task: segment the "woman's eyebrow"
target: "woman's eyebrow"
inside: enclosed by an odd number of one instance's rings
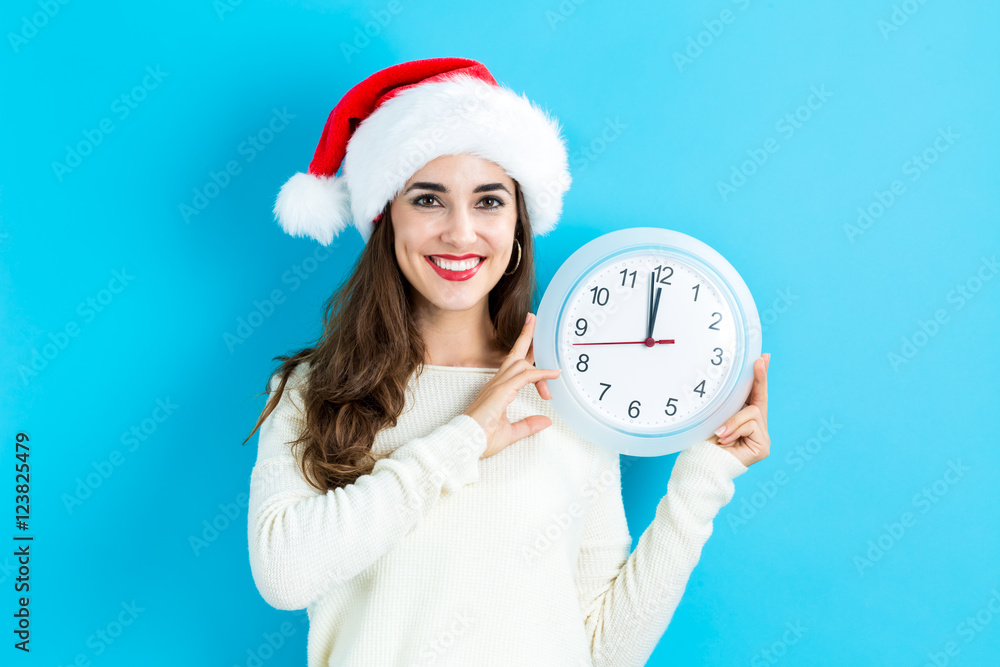
[[[443,193],[447,193],[447,189],[442,184],[426,182],[415,182],[402,193],[405,194],[414,189],[425,189]]]
[[[510,194],[509,190],[501,183],[492,183],[490,184],[484,184],[479,186],[475,188],[473,192],[475,193],[488,191],[502,189]]]
[[[443,185],[438,183],[424,182],[415,182],[402,193],[405,194],[414,189],[424,189],[444,193],[448,192],[447,188]],[[510,191],[501,183],[491,183],[477,186],[473,191],[475,193],[497,190],[503,190],[510,194]]]

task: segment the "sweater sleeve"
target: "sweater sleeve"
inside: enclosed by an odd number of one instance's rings
[[[479,480],[479,459],[487,444],[484,430],[473,417],[461,414],[424,436],[406,442],[387,457],[376,462],[372,472],[343,487],[322,492],[308,484],[288,443],[298,438],[305,424],[300,391],[292,382],[299,374],[298,367],[286,386],[279,403],[260,427],[257,460],[251,473],[248,514],[249,560],[254,581],[264,600],[277,609],[293,610],[307,607],[333,587],[340,586],[376,562],[417,525],[439,499]],[[272,395],[280,379],[275,377],[270,384]]]
[[[734,492],[733,479],[749,469],[734,456],[708,439],[684,450],[677,458],[668,483],[668,493],[659,501],[654,519],[644,532],[630,556],[631,543],[622,502],[618,455],[608,462],[613,480],[595,500],[585,524],[577,568],[577,585],[595,667],[639,667],[645,664],[668,625],[687,585],[690,574],[699,560],[702,548],[712,532],[712,521],[720,509],[730,501]]]

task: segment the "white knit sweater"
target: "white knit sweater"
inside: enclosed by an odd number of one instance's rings
[[[506,412],[512,422],[533,414],[547,415],[554,424],[486,459],[479,459],[486,446],[485,432],[473,418],[463,414],[496,369],[425,365],[423,373],[411,375],[405,407],[395,427],[381,430],[372,448],[379,459],[371,473],[344,487],[322,493],[307,484],[287,443],[299,435],[304,422],[298,384],[309,370],[301,364],[290,378],[281,401],[260,428],[257,460],[251,474],[248,523],[249,557],[253,578],[264,600],[280,610],[307,609],[310,624],[307,645],[308,667],[449,665],[558,666],[637,666],[645,664],[670,620],[712,529],[712,520],[735,492],[732,480],[748,469],[734,456],[707,439],[678,454],[665,495],[633,552],[621,496],[619,456],[593,445],[568,428],[531,383],[522,389]]]

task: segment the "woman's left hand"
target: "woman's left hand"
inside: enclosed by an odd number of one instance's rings
[[[767,430],[767,371],[769,364],[770,353],[766,353],[754,362],[754,378],[749,400],[741,410],[724,423],[721,435],[716,431],[715,437],[719,446],[731,453],[747,467],[767,457],[770,449],[770,440]]]

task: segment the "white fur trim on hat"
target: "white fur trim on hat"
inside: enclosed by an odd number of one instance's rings
[[[345,228],[350,219],[349,193],[344,179],[333,176],[328,177],[299,172],[295,174],[281,187],[274,206],[274,212],[284,230],[291,235],[311,237],[324,245],[329,245],[337,234]]]
[[[558,122],[526,98],[501,85],[494,85],[474,77],[462,74],[408,88],[387,100],[359,124],[348,143],[340,179],[346,182],[353,221],[367,244],[373,230],[373,220],[402,189],[411,176],[432,159],[444,155],[471,153],[494,162],[521,186],[534,235],[544,235],[554,228],[561,214],[563,196],[571,182],[566,151]],[[293,221],[290,226],[306,226]]]

